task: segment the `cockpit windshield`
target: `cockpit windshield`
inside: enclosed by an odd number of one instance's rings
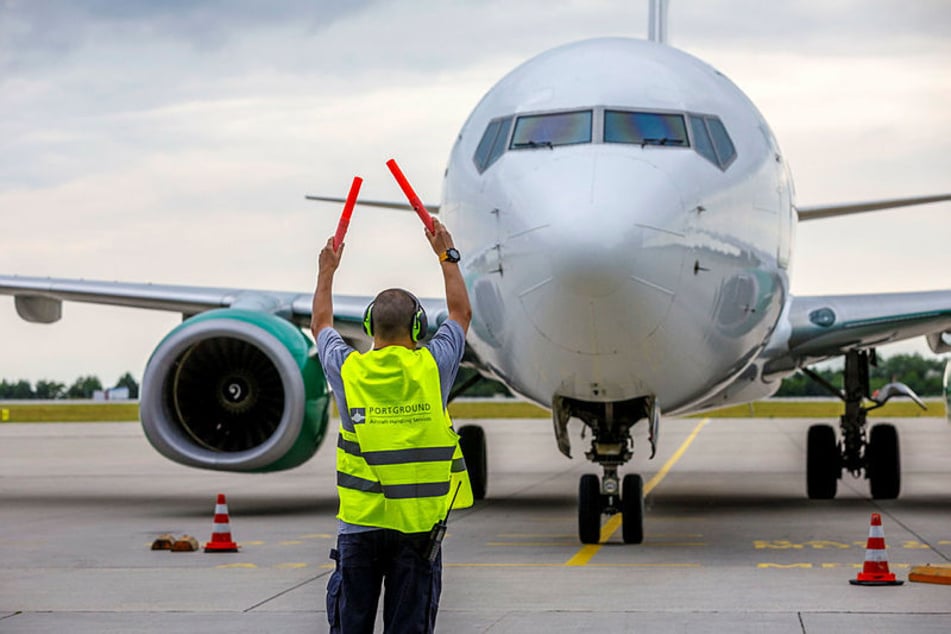
[[[669,145],[685,147],[689,145],[684,116],[677,114],[667,114],[610,110],[604,110],[604,143],[630,143],[643,145]]]
[[[507,151],[524,150],[593,143],[638,145],[642,148],[679,148],[690,148],[725,172],[737,157],[737,151],[722,121],[717,116],[684,112],[652,112],[597,106],[592,109],[504,116],[489,121],[473,156],[473,162],[480,173],[485,171]]]
[[[522,116],[517,118],[510,146],[511,149],[528,149],[542,147],[552,148],[555,146],[588,143],[592,141],[592,111],[567,112]]]

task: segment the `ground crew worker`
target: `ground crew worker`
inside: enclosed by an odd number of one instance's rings
[[[425,555],[433,526],[445,516],[455,493],[454,510],[472,505],[472,494],[459,443],[446,411],[447,397],[462,358],[471,309],[451,235],[435,218],[433,232],[425,234],[438,258],[444,278],[448,316],[427,344],[417,349],[417,341],[427,335],[427,316],[416,297],[402,288],[381,291],[364,312],[364,329],[373,339],[372,350],[359,354],[333,329],[332,282],[344,248],[334,251],[331,237],[320,253],[311,327],[317,341],[319,358],[341,414],[337,451],[337,484],[339,499],[337,548],[330,553],[336,564],[327,588],[327,611],[332,633],[373,632],[382,581],[385,579],[383,614],[384,632],[433,632],[441,588],[441,552],[431,562]]]

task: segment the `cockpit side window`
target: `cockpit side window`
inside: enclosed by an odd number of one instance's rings
[[[713,163],[718,165],[718,159],[711,139],[706,127],[706,125],[701,117],[690,115],[689,118],[694,146],[697,152],[702,156]]]
[[[695,150],[702,156],[724,170],[733,162],[737,155],[736,150],[723,123],[718,117],[712,116],[688,115]]]
[[[512,117],[508,116],[490,121],[478,145],[473,158],[474,163],[480,173],[484,171],[504,153],[506,141],[511,127]]]
[[[488,125],[478,145],[475,153],[472,160],[480,172],[484,171],[488,165],[488,157],[499,131],[501,120],[493,120]]]
[[[684,118],[681,114],[674,114],[604,110],[604,143],[628,143],[644,145],[655,145],[687,147],[689,143]]]
[[[472,161],[480,172],[487,170],[505,151],[505,142],[508,138],[509,131],[512,127],[512,117],[503,117],[499,119],[493,119],[486,128],[484,132],[475,153],[472,157]]]
[[[592,110],[556,113],[521,116],[517,118],[510,148],[515,150],[530,149],[542,147],[551,148],[555,146],[588,143],[592,142]]]
[[[506,144],[512,124],[513,117],[509,116],[501,119],[499,129],[487,159],[486,168],[495,162],[506,150]]]
[[[719,160],[720,167],[724,169],[736,158],[736,150],[723,124],[718,117],[705,117]]]

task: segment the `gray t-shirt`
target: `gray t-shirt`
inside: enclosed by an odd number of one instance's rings
[[[435,360],[439,372],[443,406],[447,406],[447,399],[456,376],[465,348],[465,336],[461,326],[453,320],[446,320],[441,324],[432,338],[423,346],[429,350]],[[349,426],[349,409],[347,405],[340,370],[345,360],[355,349],[344,341],[336,330],[328,327],[320,330],[317,337],[318,355],[330,389],[333,392],[341,419]],[[351,524],[339,521],[339,533],[352,533],[378,529],[374,527],[368,527]]]

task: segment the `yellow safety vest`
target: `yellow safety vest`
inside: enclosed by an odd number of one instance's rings
[[[429,531],[437,521],[445,517],[454,493],[458,490],[453,509],[472,506],[472,492],[461,449],[447,412],[443,407],[438,367],[430,351],[424,348],[412,350],[398,345],[362,353],[351,352],[340,369],[351,424],[341,423],[337,451],[337,485],[340,503],[338,518],[346,523],[392,529],[407,533]]]

